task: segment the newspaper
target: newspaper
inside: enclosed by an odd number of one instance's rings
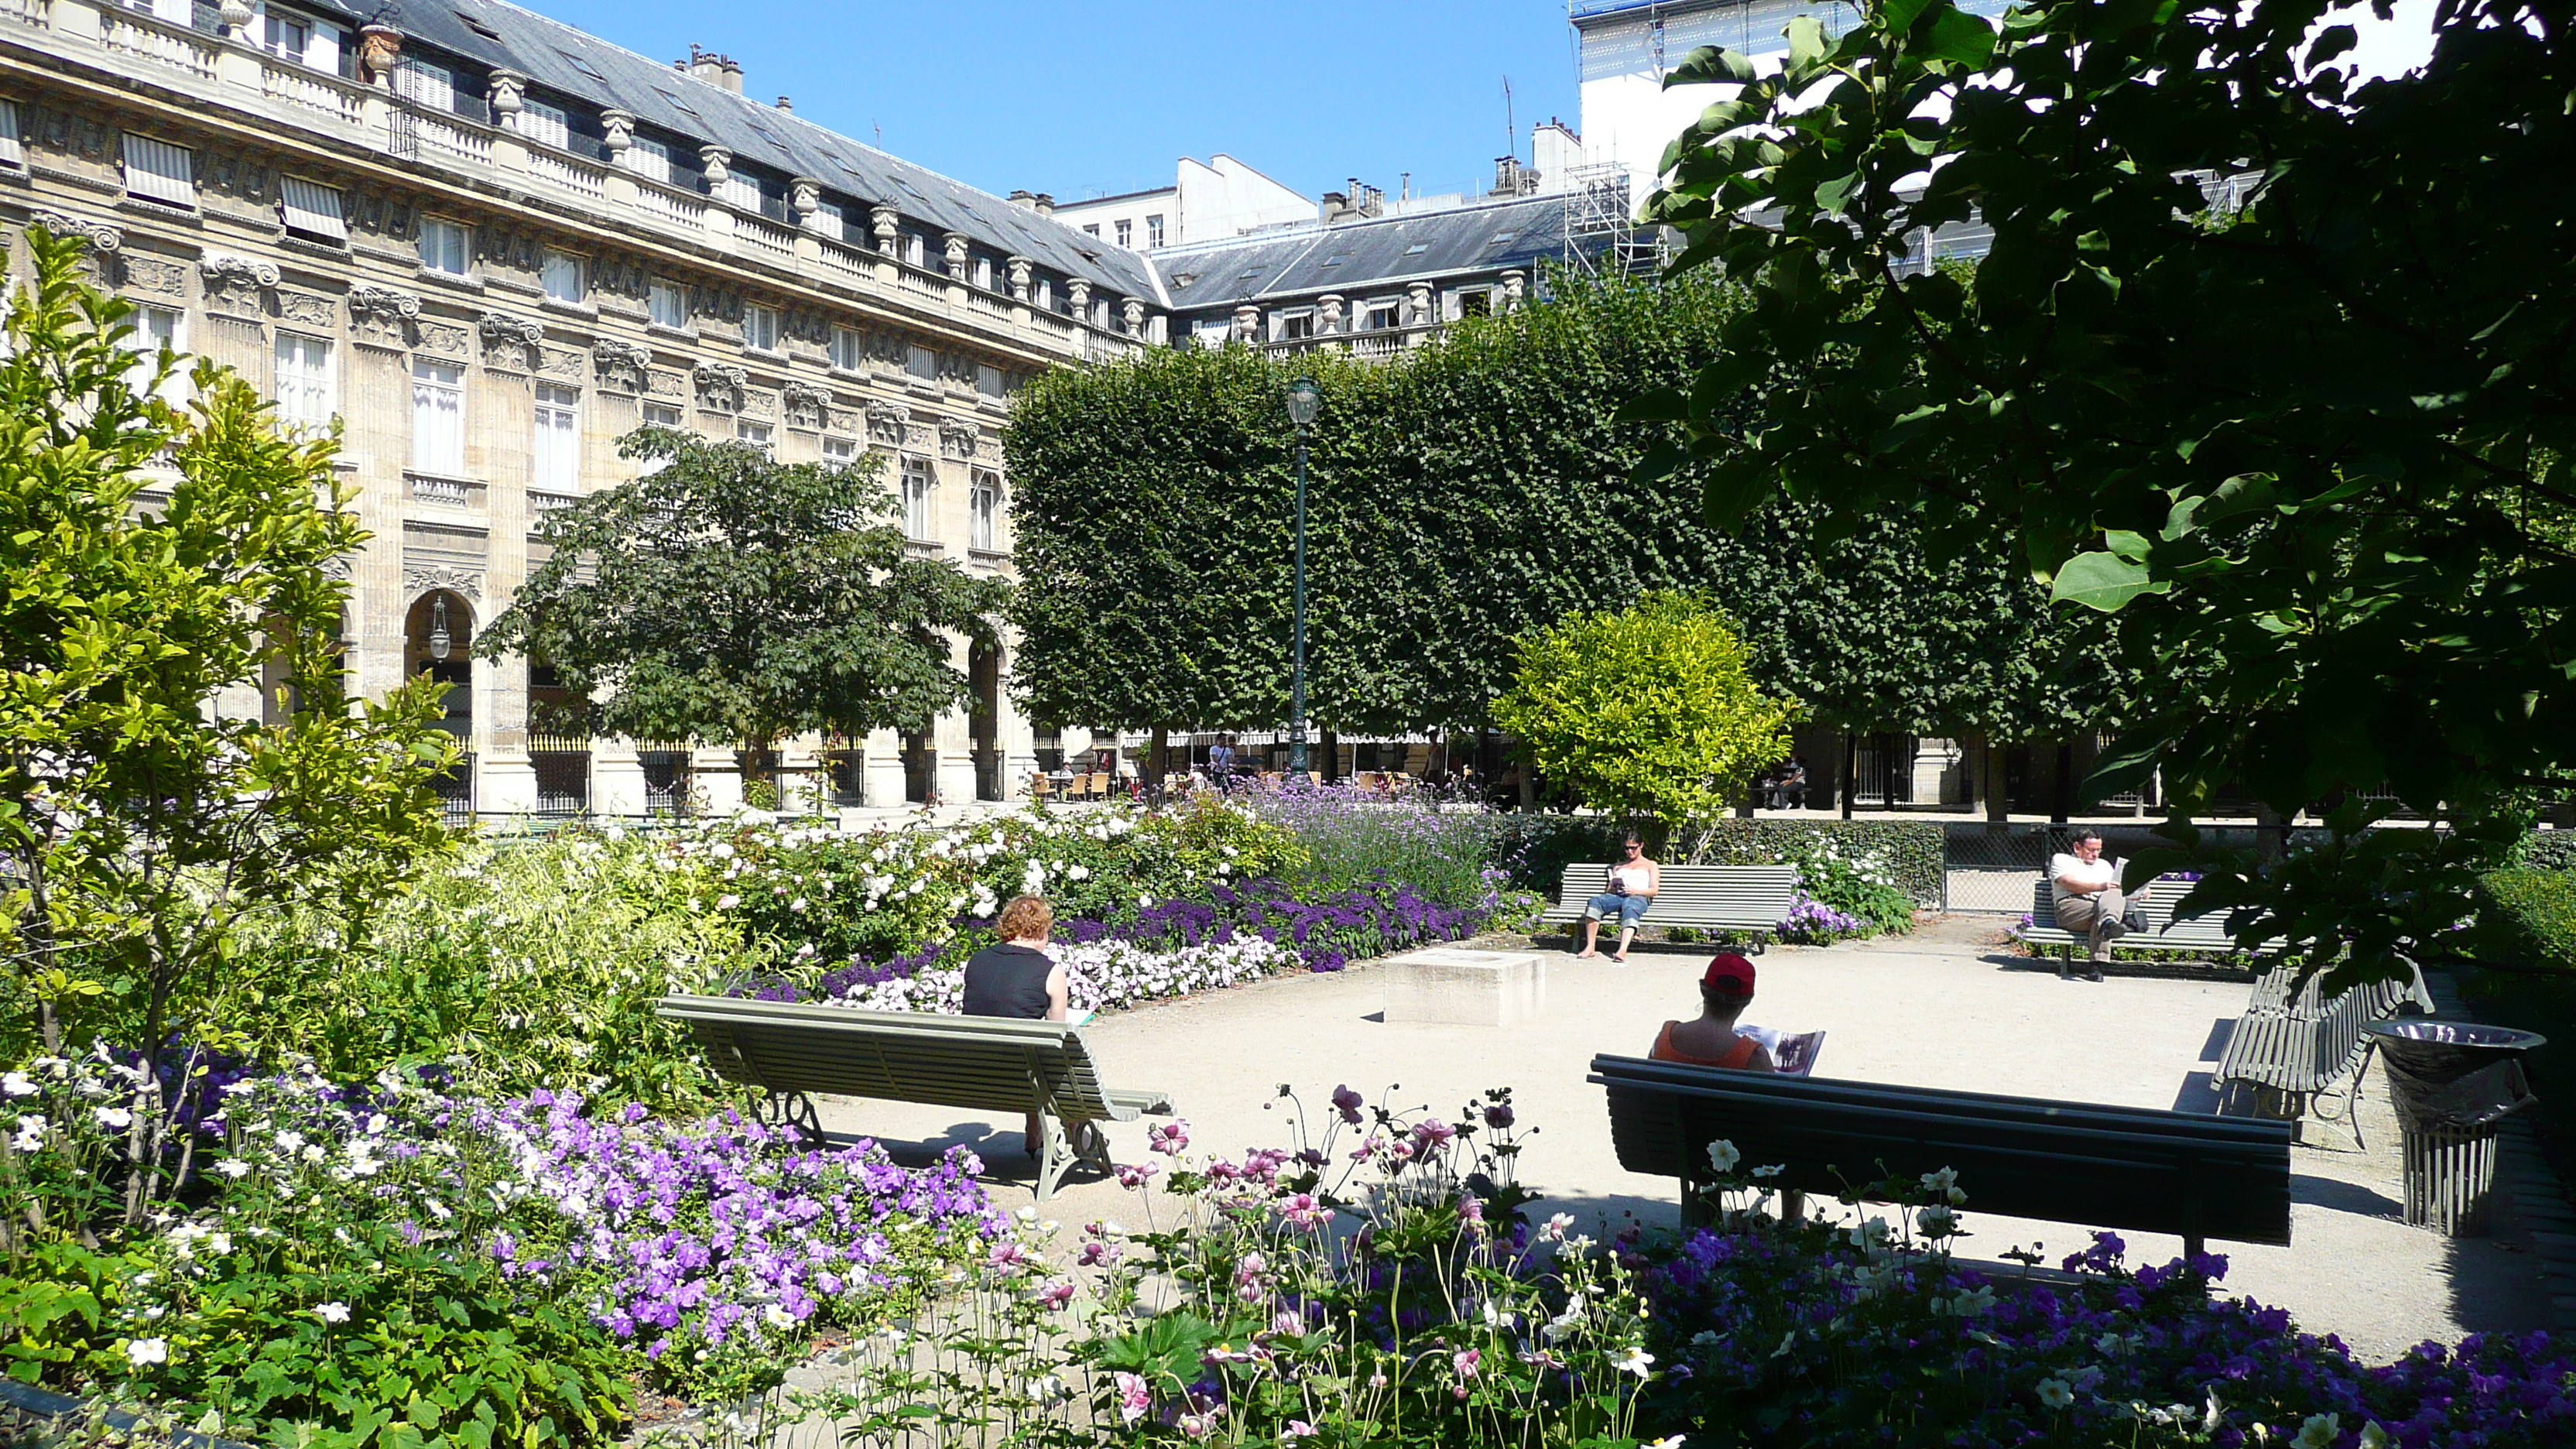
[[[1780,1074],[1804,1076],[1810,1074],[1820,1053],[1825,1034],[1822,1030],[1798,1034],[1785,1033],[1777,1029],[1738,1024],[1736,1034],[1756,1039],[1771,1056]]]

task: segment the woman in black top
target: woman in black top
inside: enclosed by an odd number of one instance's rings
[[[1069,988],[1065,969],[1043,951],[1052,929],[1052,910],[1042,898],[1022,895],[1007,904],[996,923],[1003,942],[978,952],[964,967],[963,1014],[1061,1022],[1066,1021]],[[1035,1112],[1025,1122],[1024,1149],[1030,1156],[1040,1156],[1042,1124]]]

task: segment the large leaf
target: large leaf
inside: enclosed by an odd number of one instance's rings
[[[2058,602],[2076,603],[2105,612],[2115,612],[2142,595],[2167,593],[2171,582],[2153,579],[2147,566],[2108,552],[2092,552],[2078,555],[2057,568],[2051,587],[2051,597]]]

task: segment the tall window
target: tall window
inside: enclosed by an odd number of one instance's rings
[[[912,343],[907,350],[907,371],[910,377],[927,381],[935,381],[938,374],[936,352],[930,347]]]
[[[650,320],[654,325],[675,329],[683,329],[688,325],[689,311],[685,290],[678,284],[655,278],[650,285]]]
[[[337,246],[348,242],[343,209],[343,194],[337,189],[297,177],[280,177],[280,220],[289,234]]]
[[[1165,218],[1160,214],[1150,214],[1147,219],[1148,248],[1158,248],[1165,244]]]
[[[533,99],[523,100],[519,124],[520,132],[529,139],[560,149],[569,149],[569,115],[560,107]]]
[[[625,154],[627,167],[637,174],[667,185],[671,183],[673,172],[672,149],[664,143],[639,136],[633,139]]]
[[[828,465],[839,467],[848,467],[856,461],[857,451],[855,440],[850,438],[827,436],[822,439],[821,450],[823,461]]]
[[[993,290],[994,278],[993,262],[988,258],[979,257],[974,260],[972,272],[973,285],[980,290],[989,291]]]
[[[1122,218],[1115,221],[1115,243],[1123,248],[1132,248],[1133,238],[1133,224],[1131,220]]]
[[[641,421],[646,425],[679,430],[686,428],[681,408],[675,405],[647,401],[641,405]],[[641,475],[647,476],[660,471],[669,465],[670,459],[656,458],[644,461],[639,470]]]
[[[933,466],[929,459],[918,457],[905,457],[901,467],[901,494],[906,534],[910,539],[927,541],[932,537],[931,520],[931,495],[934,484]]]
[[[822,235],[837,241],[850,241],[844,210],[838,203],[826,200],[818,201],[811,227]]]
[[[989,551],[998,549],[999,521],[1001,506],[1001,480],[997,474],[980,470],[973,474],[970,543],[972,548]]]
[[[835,368],[857,372],[862,366],[865,354],[865,335],[856,328],[835,328],[832,349],[832,361]]]
[[[765,450],[771,447],[773,439],[773,429],[771,424],[742,419],[736,421],[736,439]]]
[[[745,306],[743,328],[745,345],[758,350],[775,351],[779,343],[780,320],[778,311],[770,307],[753,304]]]
[[[281,431],[302,437],[327,433],[335,406],[331,341],[281,331],[276,334],[274,358],[278,423]]]
[[[545,295],[552,299],[572,303],[583,302],[586,296],[585,259],[573,254],[549,250],[544,253],[542,278]]]
[[[192,150],[129,132],[123,134],[121,151],[126,189],[129,195],[191,209],[196,205]]]
[[[0,100],[0,167],[22,171],[25,165],[17,105],[14,101]]]
[[[421,266],[429,272],[458,276],[468,275],[470,265],[469,232],[461,223],[437,218],[422,218],[419,229],[418,253]]]
[[[580,391],[575,388],[540,383],[535,386],[534,433],[532,456],[532,483],[537,487],[561,493],[578,493],[580,481]]]
[[[418,471],[452,477],[464,472],[465,395],[463,366],[416,356],[412,364],[413,392],[413,434],[412,467]]]
[[[998,401],[1006,396],[1006,378],[1001,368],[988,364],[978,364],[978,389],[983,396]]]
[[[901,261],[915,267],[920,267],[924,265],[925,246],[923,238],[917,234],[905,234],[901,241]]]
[[[261,35],[262,47],[272,54],[299,64],[305,63],[312,36],[312,25],[306,20],[271,10],[265,15]]]
[[[130,388],[140,391],[150,388],[163,348],[183,355],[186,351],[185,313],[177,309],[146,304],[138,306],[132,319],[134,330],[123,344],[137,359],[125,378]],[[176,406],[184,401],[187,389],[185,363],[180,363],[163,383],[159,395]]]

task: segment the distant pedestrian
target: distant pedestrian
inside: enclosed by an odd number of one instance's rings
[[[1208,751],[1207,768],[1211,778],[1221,793],[1230,792],[1234,763],[1234,752],[1225,736],[1220,736]]]

